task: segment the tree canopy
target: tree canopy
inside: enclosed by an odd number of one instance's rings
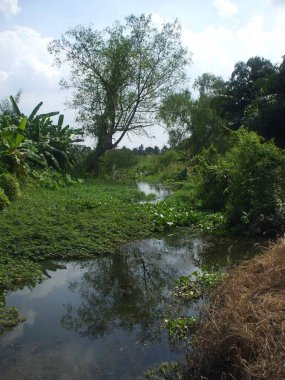
[[[70,65],[70,77],[60,82],[64,89],[73,88],[72,99],[68,105],[77,110],[77,121],[81,123],[86,133],[95,137],[97,142],[93,157],[93,164],[105,151],[116,147],[127,134],[134,133],[147,133],[146,128],[156,123],[156,115],[161,97],[178,86],[185,78],[185,68],[190,60],[186,50],[181,43],[181,28],[178,22],[164,24],[160,30],[152,24],[151,16],[143,15],[137,17],[132,15],[126,18],[125,25],[117,22],[112,26],[101,31],[95,30],[91,27],[79,26],[66,32],[61,38],[52,42],[49,47],[49,51],[56,57],[56,63],[60,66],[66,63]]]

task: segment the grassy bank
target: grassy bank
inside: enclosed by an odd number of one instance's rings
[[[221,283],[212,296],[211,302],[197,334],[194,359],[193,364],[193,356],[189,356],[189,366],[193,369],[197,364],[197,359],[201,364],[203,378],[217,380],[217,379],[280,380],[285,378],[284,362],[285,358],[285,320],[284,316],[285,304],[285,242],[283,239],[268,252],[256,257],[232,270],[229,274]]]

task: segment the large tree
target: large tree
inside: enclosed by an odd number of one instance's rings
[[[224,136],[223,122],[212,105],[212,101],[216,94],[222,93],[225,85],[223,79],[209,73],[205,73],[196,79],[194,84],[194,88],[199,91],[199,97],[196,99],[192,98],[190,91],[186,90],[170,94],[165,97],[160,107],[159,114],[169,133],[169,144],[173,147],[178,147],[190,149],[191,154],[196,154],[204,148],[208,148],[211,144],[215,144],[220,149],[223,145],[223,134]]]
[[[141,15],[140,17],[132,16],[127,17],[124,25],[118,22],[102,31],[95,30],[91,27],[80,26],[68,31],[58,40],[53,41],[49,46],[49,50],[56,58],[56,62],[60,66],[66,63],[70,65],[70,75],[68,79],[61,81],[62,88],[73,88],[73,95],[70,103],[71,107],[77,110],[77,119],[82,125],[86,133],[96,138],[96,147],[92,157],[92,165],[96,165],[97,160],[105,151],[115,148],[128,133],[146,133],[146,128],[156,123],[156,115],[161,97],[181,83],[185,77],[185,68],[189,60],[187,51],[181,44],[181,28],[177,21],[163,25],[159,31],[152,23],[151,16]]]

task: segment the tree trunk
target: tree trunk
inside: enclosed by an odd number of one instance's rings
[[[98,144],[94,151],[92,151],[86,160],[86,171],[94,174],[97,176],[99,173],[99,167],[100,157],[107,151],[113,148],[112,147],[108,145],[98,146]]]

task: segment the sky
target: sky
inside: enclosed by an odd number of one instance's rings
[[[61,72],[52,65],[53,57],[47,52],[47,46],[50,41],[58,38],[70,28],[80,25],[92,25],[99,30],[112,25],[116,19],[123,22],[125,17],[131,14],[139,15],[143,13],[152,15],[153,22],[158,26],[166,22],[171,22],[178,19],[182,26],[182,42],[192,54],[192,62],[188,70],[190,87],[193,80],[206,71],[221,76],[227,80],[233,70],[235,62],[246,61],[251,57],[258,56],[271,60],[273,64],[280,64],[285,51],[285,0],[113,0],[0,0],[0,99],[16,94],[19,89],[23,91],[19,108],[28,115],[40,101],[44,102],[40,112],[59,111],[65,115],[65,122],[76,128],[74,111],[67,109],[65,104],[71,95],[59,89],[59,80],[67,73]],[[150,130],[151,140],[143,136],[127,138],[121,144],[132,148],[142,144],[146,146],[162,146],[167,143],[168,135],[161,126],[155,126]],[[86,143],[92,145],[93,141],[87,138]]]

